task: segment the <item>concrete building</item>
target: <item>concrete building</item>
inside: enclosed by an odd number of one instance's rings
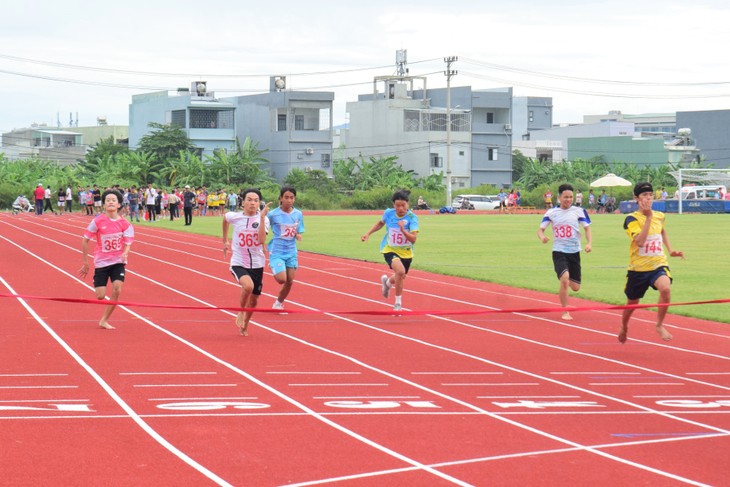
[[[287,90],[285,76],[275,76],[270,79],[269,93],[223,98],[218,98],[208,90],[206,82],[193,82],[190,90],[183,89],[172,95],[165,91],[133,96],[130,111],[129,143],[131,149],[137,149],[140,140],[149,130],[149,122],[177,125],[182,128],[204,157],[219,149],[228,151],[236,149],[236,139],[242,141],[249,136],[264,152],[263,157],[269,161],[268,171],[280,182],[294,167],[303,170],[323,169],[331,174],[332,130],[333,123],[332,108],[334,94],[330,92],[300,92]]]
[[[643,166],[659,166],[666,165],[668,161],[668,153],[662,138],[644,138],[628,136],[614,136],[612,137],[573,137],[568,139],[568,154],[570,154],[570,160],[581,159],[588,160],[600,156],[606,163],[631,163]]]
[[[551,97],[528,97],[514,97],[512,103],[512,140],[513,148],[519,144],[519,142],[532,140],[536,137],[539,138],[539,133],[533,135],[533,132],[537,132],[551,128],[553,125],[553,101]]]
[[[270,88],[268,93],[227,98],[222,100],[233,105],[235,110],[236,133],[241,141],[247,136],[260,145],[259,149],[268,151],[262,156],[269,160],[269,169],[273,177],[281,182],[292,169],[299,169],[304,171],[321,170],[332,174],[333,106],[334,92],[314,92],[294,91],[286,89],[286,79],[282,76],[270,77]]]
[[[76,127],[69,129],[82,135],[83,144],[90,149],[101,141],[111,137],[116,144],[127,145],[129,137],[129,127],[121,125],[108,125],[103,123],[96,126]]]
[[[603,122],[593,124],[564,126],[545,129],[530,134],[531,140],[520,142],[515,148],[519,149],[525,156],[556,162],[573,159],[574,155],[569,153],[568,140],[572,138],[595,138],[629,136],[634,136],[634,127],[632,123],[620,122]],[[588,151],[594,154],[587,159],[603,154],[598,148],[594,151]],[[586,153],[585,149],[582,153]]]
[[[592,124],[606,122],[626,122],[633,123],[636,132],[643,135],[658,134],[656,135],[664,134],[670,137],[677,133],[677,122],[675,113],[643,114],[624,114],[619,110],[611,110],[608,114],[590,115],[584,115],[583,120],[583,124]]]
[[[50,128],[44,125],[38,125],[24,129],[18,129],[2,134],[2,146],[0,150],[9,159],[18,159],[37,158],[42,160],[58,162],[60,164],[73,164],[83,159],[87,149],[82,143],[82,134],[74,130]]]
[[[687,128],[691,130],[691,136],[694,141],[693,145],[699,148],[699,157],[706,163],[711,163],[715,169],[722,169],[730,167],[730,145],[728,141],[730,137],[730,110],[709,110],[707,111],[695,111],[677,112],[677,125],[680,129]]]
[[[357,102],[348,102],[349,127],[345,139],[347,157],[376,157],[396,155],[401,166],[406,170],[411,170],[419,177],[442,173],[446,175],[450,159],[453,189],[482,185],[511,186],[511,123],[512,93],[511,88],[491,90],[473,90],[469,87],[450,88],[450,99],[446,88],[427,89],[424,77],[398,76],[375,78],[373,94],[359,95]]]
[[[163,91],[137,95],[133,95],[132,102],[129,106],[129,147],[133,150],[138,149],[141,138],[151,130],[148,124],[152,122],[163,124],[173,124],[184,130],[188,137],[199,150],[202,156],[211,155],[215,149],[231,150],[235,148],[236,128],[234,124],[235,107],[232,103],[219,100],[208,90],[206,82],[193,82],[190,89],[179,89],[176,94],[171,95],[168,91]]]

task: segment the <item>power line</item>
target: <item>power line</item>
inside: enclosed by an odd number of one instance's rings
[[[528,74],[544,78],[545,77],[563,80],[568,80],[592,83],[607,84],[630,85],[655,86],[670,86],[672,87],[695,86],[730,85],[730,81],[712,81],[690,82],[660,82],[652,81],[648,82],[589,78],[561,75],[536,71],[522,68],[506,66],[467,58],[461,58],[465,63],[497,70]]]
[[[167,77],[187,77],[226,78],[250,78],[269,77],[273,73],[255,74],[240,74],[204,73],[199,72],[192,73],[155,72],[147,71],[129,70],[74,64],[62,63],[51,61],[34,59],[0,54],[0,58],[45,66],[79,70],[125,74],[146,76]],[[291,76],[307,76],[328,75],[382,69],[392,67],[392,65],[385,66],[375,66],[336,70],[295,73],[285,73]],[[437,59],[428,59],[414,62],[412,64],[435,61]]]

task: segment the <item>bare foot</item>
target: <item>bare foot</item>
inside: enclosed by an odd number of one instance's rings
[[[562,318],[563,320],[567,320],[568,321],[573,320],[573,319],[569,312],[565,312],[564,314],[563,312]]]
[[[244,336],[248,336],[247,332],[247,328],[248,324],[244,319],[244,314],[243,312],[239,312],[238,314],[237,312],[236,323],[237,327],[238,325],[240,335]]]
[[[107,322],[100,322],[99,325],[100,328],[105,329],[116,329],[112,325]]]
[[[657,325],[656,328],[657,332],[660,336],[663,341],[668,341],[672,340],[673,336],[665,329],[663,325]]]
[[[627,329],[626,327],[622,327],[618,335],[618,341],[622,344],[626,342],[627,338]]]

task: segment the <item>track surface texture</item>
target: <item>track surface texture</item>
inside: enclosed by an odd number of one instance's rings
[[[637,310],[626,345],[617,343],[620,310],[574,312],[574,321],[562,321],[559,313],[514,313],[434,315],[346,314],[353,310],[388,311],[393,303],[381,297],[379,279],[386,266],[300,252],[300,267],[284,313],[256,312],[247,337],[239,336],[233,311],[178,309],[174,306],[236,307],[240,290],[227,269],[219,239],[137,225],[121,301],[162,304],[170,308],[119,306],[110,319],[116,330],[99,329],[102,305],[2,297],[0,336],[0,467],[3,485],[234,485],[238,486],[315,485],[380,486],[513,485],[729,485],[727,462],[730,440],[730,331],[728,325],[671,315],[665,321],[675,340],[664,344],[654,331],[652,311]],[[0,293],[94,299],[90,278],[79,280],[81,238],[88,216],[41,217],[4,214],[0,216]],[[404,310],[480,310],[554,307],[558,296],[411,270],[405,285]],[[259,308],[269,309],[279,288],[267,271]],[[305,314],[295,310],[328,311]]]

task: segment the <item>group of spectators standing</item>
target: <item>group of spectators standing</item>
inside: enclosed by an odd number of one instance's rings
[[[101,197],[104,189],[115,189],[124,197],[119,214],[132,221],[140,221],[140,217],[149,221],[156,221],[162,218],[168,218],[172,221],[180,218],[181,209],[186,225],[191,225],[193,216],[223,215],[228,211],[235,211],[241,208],[243,197],[233,190],[226,191],[225,189],[209,190],[205,185],[194,189],[187,185],[168,190],[161,187],[155,188],[151,182],[145,187],[136,187],[122,188],[118,185],[108,188],[101,188],[97,185],[80,187],[74,192],[69,184],[66,188],[60,187],[57,192],[49,186],[45,187],[39,182],[33,193],[36,215],[42,215],[46,210],[56,214],[73,211],[75,198],[77,199],[81,212],[89,216],[96,216],[104,212]],[[18,200],[24,200],[23,196]]]
[[[35,204],[35,215],[41,215],[46,211],[50,211],[55,214],[59,214],[65,212],[71,212],[73,209],[73,193],[70,185],[65,188],[59,187],[57,191],[53,191],[50,186],[43,187],[43,183],[38,183],[33,193]],[[52,200],[55,195],[57,209],[54,209]]]
[[[509,212],[510,209],[517,207],[521,205],[521,193],[519,189],[512,188],[508,193],[505,189],[501,189],[498,195],[499,200],[500,204],[499,209],[500,213],[505,212]]]

